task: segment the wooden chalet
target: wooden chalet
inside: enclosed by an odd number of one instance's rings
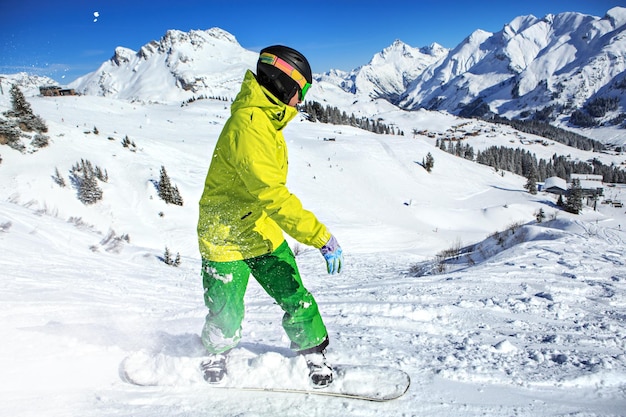
[[[568,188],[567,182],[563,179],[555,176],[556,177],[550,177],[546,179],[543,185],[540,190],[541,191],[556,194],[562,195],[567,194]]]
[[[75,89],[63,89],[58,86],[41,86],[39,88],[41,96],[69,96],[76,95]]]

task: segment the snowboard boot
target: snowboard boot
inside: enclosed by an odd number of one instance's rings
[[[225,376],[226,372],[226,355],[222,354],[215,354],[211,355],[202,361],[200,366],[203,373],[203,376],[206,381],[212,384],[219,384]]]
[[[310,381],[313,388],[323,388],[331,384],[333,380],[333,369],[327,362],[324,351],[319,352],[304,354],[309,370]]]

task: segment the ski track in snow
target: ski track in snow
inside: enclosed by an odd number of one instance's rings
[[[123,383],[116,372],[124,357],[138,351],[184,358],[202,356],[197,334],[205,310],[198,304],[198,280],[195,260],[173,272],[139,250],[125,256],[92,253],[86,246],[96,237],[93,232],[4,203],[2,221],[10,220],[13,226],[0,236],[4,243],[13,235],[14,247],[2,246],[9,259],[18,259],[20,243],[38,235],[57,242],[38,255],[40,262],[25,270],[20,263],[3,261],[3,269],[11,277],[4,291],[2,320],[7,340],[3,345],[4,378],[12,383],[2,388],[9,399],[0,406],[4,415],[67,415],[68,411],[87,415],[201,415],[217,408],[219,415],[299,415],[307,409],[314,415],[480,415],[487,410],[492,415],[620,415],[624,400],[626,306],[623,296],[626,285],[625,248],[610,246],[603,234],[565,233],[560,239],[530,241],[503,252],[471,268],[436,276],[412,277],[406,272],[412,256],[346,255],[346,273],[331,278],[321,273],[316,251],[305,251],[298,259],[308,286],[318,299],[332,339],[329,359],[337,363],[378,363],[400,368],[411,374],[412,387],[405,397],[385,405],[284,394],[234,393],[211,390],[202,383],[169,387],[135,387]],[[277,352],[290,357],[287,340],[280,330],[281,311],[254,282],[250,282],[242,349],[260,357]],[[62,242],[68,236],[83,243],[83,252],[69,253]],[[77,276],[74,268],[78,259],[91,273]],[[24,413],[20,404],[33,401],[35,395],[40,399]]]
[[[300,247],[298,262],[304,281],[318,302],[332,341],[327,356],[332,363],[384,365],[402,369],[411,376],[411,387],[403,398],[382,404],[312,396],[214,390],[186,374],[186,383],[145,388],[125,383],[119,371],[124,359],[137,355],[170,357],[182,363],[203,356],[198,334],[204,321],[199,261],[195,246],[195,211],[211,146],[202,139],[215,136],[226,111],[222,103],[205,103],[181,111],[84,97],[34,101],[47,120],[60,120],[60,110],[68,122],[50,122],[54,143],[31,155],[18,155],[2,149],[2,171],[13,175],[0,185],[0,273],[2,281],[0,320],[0,417],[112,416],[161,417],[204,416],[529,416],[626,416],[626,237],[623,211],[603,206],[601,214],[586,210],[580,217],[559,213],[559,218],[536,225],[533,214],[540,206],[553,210],[544,196],[527,196],[520,178],[495,174],[490,169],[451,157],[422,141],[388,137],[389,143],[346,128],[333,144],[311,138],[335,136],[335,127],[295,121],[304,133],[291,130],[290,151],[295,193],[321,218],[327,219],[344,246],[345,264],[341,275],[328,276],[319,251]],[[242,344],[233,353],[238,360],[249,359],[259,382],[268,371],[274,379],[301,378],[281,324],[282,312],[252,279],[248,288]],[[53,188],[50,178],[56,165],[64,171],[83,155],[110,169],[103,202],[87,208],[76,202],[74,190]],[[156,200],[151,182],[163,163],[187,200],[183,208],[167,206]],[[441,275],[415,276],[410,272],[415,265],[433,266],[434,254],[456,241],[468,245]],[[180,137],[159,139],[161,129],[191,125],[200,113],[208,120],[209,132],[182,131]],[[180,268],[167,267],[159,260],[165,243],[183,255]],[[144,149],[133,154],[107,138],[107,130],[118,139],[127,133]],[[436,161],[433,174],[426,174],[416,163],[429,149]],[[82,136],[85,120],[95,120],[105,139]],[[522,218],[522,224],[513,234],[484,237]],[[110,234],[130,231],[130,243],[115,243]],[[79,99],[95,104],[88,111]],[[411,206],[402,203],[415,197]]]

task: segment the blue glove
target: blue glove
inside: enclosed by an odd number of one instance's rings
[[[329,240],[320,250],[327,263],[327,270],[329,274],[341,273],[341,270],[343,261],[342,250],[337,241],[335,237],[331,235],[331,237]]]

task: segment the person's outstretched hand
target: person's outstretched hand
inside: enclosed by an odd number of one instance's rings
[[[331,237],[329,240],[320,250],[327,263],[327,270],[329,274],[340,273],[342,268],[343,259],[342,250],[335,237],[331,235]]]

